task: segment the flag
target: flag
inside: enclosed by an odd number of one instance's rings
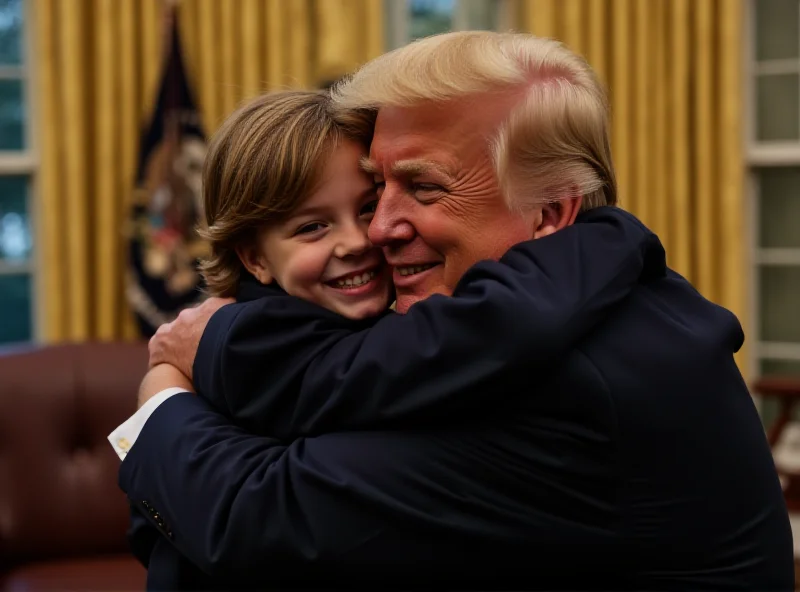
[[[135,314],[143,337],[151,337],[160,325],[173,320],[182,309],[196,304],[203,299],[203,281],[197,270],[199,259],[207,254],[207,246],[198,236],[196,229],[202,218],[202,165],[206,152],[206,143],[199,116],[183,63],[177,24],[173,10],[171,14],[169,49],[166,56],[156,102],[151,118],[143,129],[128,240],[129,265],[126,292],[127,298]]]

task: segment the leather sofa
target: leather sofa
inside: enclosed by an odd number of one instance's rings
[[[147,344],[104,343],[59,345],[7,351],[0,353],[0,591],[79,590],[83,591],[144,590],[146,572],[129,551],[125,535],[128,525],[128,502],[116,483],[120,461],[106,439],[108,434],[135,411],[137,388],[147,366]]]

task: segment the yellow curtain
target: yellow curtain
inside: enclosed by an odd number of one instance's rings
[[[744,170],[742,148],[743,92],[741,70],[743,35],[742,0],[519,0],[520,29],[558,39],[587,58],[610,90],[613,117],[612,142],[622,206],[638,216],[663,239],[671,267],[688,278],[703,295],[733,311],[746,326],[748,268],[744,247]],[[744,369],[746,354],[741,351],[736,361]]]
[[[153,107],[162,64],[165,0],[33,0],[36,88],[38,100],[37,143],[41,156],[38,235],[41,250],[45,340],[51,341],[134,338],[136,334],[124,296],[125,248],[123,230],[133,190],[140,132]],[[242,100],[269,89],[289,87],[315,87],[335,79],[383,51],[382,0],[180,0],[177,5],[185,58],[207,133],[212,133],[223,118]]]

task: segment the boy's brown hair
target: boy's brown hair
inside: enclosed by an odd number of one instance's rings
[[[235,250],[255,239],[259,230],[282,219],[314,192],[330,153],[344,140],[356,141],[368,147],[372,137],[374,114],[367,112],[334,113],[328,91],[282,91],[263,95],[244,104],[225,121],[211,140],[203,169],[203,196],[206,225],[198,231],[210,244],[211,256],[201,263],[200,269],[206,281],[208,293],[215,296],[234,296],[245,269]]]

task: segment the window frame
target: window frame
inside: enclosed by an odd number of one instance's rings
[[[0,176],[27,176],[26,207],[32,244],[30,254],[24,262],[11,264],[0,260],[0,275],[26,275],[30,276],[31,320],[31,342],[40,342],[43,334],[42,320],[43,300],[41,286],[41,249],[37,239],[39,232],[38,183],[40,160],[37,138],[37,111],[34,99],[36,95],[35,80],[35,51],[33,19],[35,16],[31,1],[22,0],[22,63],[17,66],[0,66],[0,80],[22,80],[22,100],[25,107],[24,136],[24,147],[23,151],[0,150]]]
[[[749,258],[748,269],[752,279],[748,282],[749,318],[748,334],[754,336],[748,358],[752,376],[761,376],[762,361],[768,360],[800,362],[800,343],[764,341],[761,336],[761,271],[766,266],[782,265],[800,268],[800,248],[764,248],[760,246],[761,199],[759,181],[759,171],[768,168],[795,167],[800,168],[800,137],[794,141],[757,141],[757,103],[758,75],[764,74],[800,73],[800,49],[796,58],[780,59],[759,63],[756,54],[757,31],[756,10],[756,0],[744,0],[744,36],[743,51],[744,77],[743,101],[745,110],[744,123],[744,149],[746,173],[746,212],[749,223],[746,228]]]

